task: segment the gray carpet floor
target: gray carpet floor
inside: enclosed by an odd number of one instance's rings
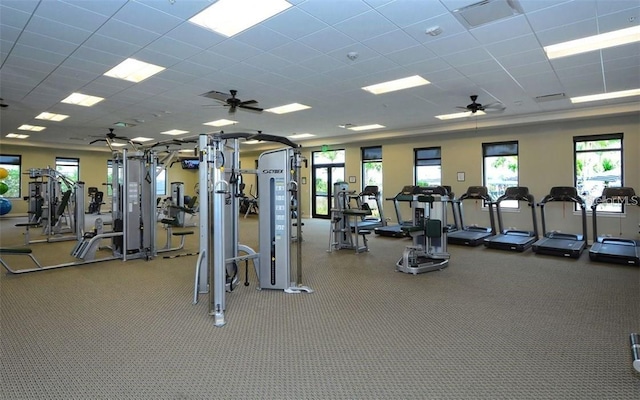
[[[207,295],[202,295],[197,305],[191,305],[196,257],[106,262],[21,275],[0,275],[0,399],[640,399],[640,375],[632,369],[628,333],[640,331],[640,270],[636,267],[590,262],[586,253],[578,260],[478,248],[450,246],[451,262],[447,269],[414,276],[394,271],[408,240],[371,236],[369,252],[358,254],[345,249],[328,253],[329,221],[305,220],[303,248],[303,283],[316,290],[312,294],[296,294],[256,290],[256,277],[250,267],[250,284],[227,294],[226,326],[217,329],[207,311]],[[73,242],[32,245],[35,254],[45,265],[68,261]],[[19,220],[1,219],[1,246],[22,244],[22,231],[12,226]],[[240,219],[241,242],[257,249],[257,218]],[[188,237],[185,251],[197,251],[197,234]],[[25,259],[7,258],[17,268]]]

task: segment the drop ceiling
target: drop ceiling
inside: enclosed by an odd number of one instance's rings
[[[638,0],[510,0],[519,12],[473,27],[457,13],[477,0],[289,0],[293,7],[229,39],[195,25],[187,20],[216,1],[198,0],[0,0],[0,96],[8,106],[0,109],[0,144],[12,143],[51,146],[105,148],[105,142],[88,144],[114,127],[116,134],[132,138],[141,136],[160,141],[174,138],[160,132],[176,129],[190,132],[177,137],[186,138],[221,129],[227,132],[261,132],[284,136],[308,133],[316,136],[298,141],[304,146],[364,141],[381,138],[469,129],[477,124],[491,126],[619,114],[638,113],[638,96],[573,105],[570,97],[640,88],[640,44],[635,43],[549,61],[542,46],[638,25],[640,8]],[[238,110],[231,116],[221,102],[201,95],[212,90],[226,92],[235,89],[240,100],[256,100],[263,109],[299,102],[312,108],[287,114],[255,113]],[[129,57],[164,67],[163,71],[137,84],[102,75]],[[502,112],[442,122],[434,116],[453,113],[470,103],[469,95],[477,95],[481,104],[499,102],[506,108]],[[418,74],[431,84],[376,96],[364,91],[362,87]],[[74,91],[106,98],[92,108],[60,103]],[[61,122],[35,120],[42,111],[70,115]],[[384,129],[356,132],[339,127],[347,125],[382,124]],[[235,125],[215,129],[202,123],[224,118],[238,121]],[[46,126],[41,132],[27,132],[16,129],[23,124]],[[27,140],[7,139],[9,133],[29,133]]]

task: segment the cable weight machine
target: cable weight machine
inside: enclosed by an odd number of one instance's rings
[[[292,239],[292,234],[295,226],[297,237],[301,237],[301,221],[297,206],[300,202],[300,193],[298,189],[298,180],[302,159],[299,146],[285,138],[265,134],[233,133],[199,136],[199,156],[200,160],[199,177],[200,219],[200,249],[196,267],[193,303],[198,303],[198,293],[209,293],[209,314],[214,317],[214,326],[225,326],[226,292],[231,291],[238,285],[238,263],[252,261],[259,281],[259,289],[282,290],[286,293],[313,292],[310,288],[301,285],[301,241]],[[260,253],[238,242],[239,204],[240,196],[239,177],[242,172],[257,174],[262,193],[259,199],[259,237]],[[259,158],[257,170],[241,170],[239,166],[239,139],[251,139],[281,143],[289,147],[262,153]],[[292,242],[297,246],[295,260],[297,275],[293,274]]]

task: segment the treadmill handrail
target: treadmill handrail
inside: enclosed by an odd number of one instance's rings
[[[612,204],[610,203],[619,204],[634,205],[640,206],[640,200],[632,187],[605,187],[600,197],[594,199],[591,207],[592,211],[593,243],[598,242],[597,223],[597,206],[601,204]]]
[[[496,212],[498,219],[498,228],[500,232],[504,232],[500,207],[501,202],[508,200],[526,201],[531,208],[533,233],[537,240],[539,237],[535,207],[535,200],[533,195],[529,193],[528,187],[508,187],[503,195],[499,197],[494,203]]]
[[[454,208],[457,207],[457,212],[460,223],[460,229],[467,230],[468,228],[464,223],[462,208],[462,201],[467,200],[482,200],[486,202],[489,210],[490,224],[492,234],[496,234],[496,229],[494,215],[494,208],[493,210],[494,203],[485,186],[470,186],[465,193],[461,195],[458,199],[453,200],[453,204]]]
[[[574,187],[552,187],[549,194],[548,194],[537,204],[540,208],[542,229],[542,234],[548,237],[549,231],[548,233],[546,227],[545,208],[545,204],[551,202],[571,202],[580,206],[581,214],[582,230],[583,240],[587,241],[587,220],[586,203],[584,199],[577,195],[577,189]]]

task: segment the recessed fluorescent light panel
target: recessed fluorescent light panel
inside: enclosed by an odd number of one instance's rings
[[[312,107],[298,103],[292,103],[285,105],[268,109],[265,110],[265,111],[277,114],[283,114],[298,111],[308,109]]]
[[[291,4],[283,0],[219,0],[201,12],[192,17],[189,21],[204,28],[228,37],[233,36],[277,14],[291,7]]]
[[[141,143],[151,141],[153,140],[153,138],[141,137],[138,137],[131,139],[131,141]]]
[[[86,95],[79,93],[72,93],[72,94],[60,102],[64,103],[83,106],[88,107],[92,106],[105,99],[104,98],[95,96]]]
[[[225,119],[220,119],[218,120],[212,121],[204,123],[202,124],[205,125],[219,127],[230,125],[238,123],[238,121],[231,120]]]
[[[623,29],[561,43],[543,47],[549,59],[553,59],[582,53],[622,45],[640,41],[640,25]]]
[[[46,127],[40,126],[36,126],[25,124],[24,124],[19,127],[16,129],[22,130],[33,131],[38,132],[46,129]]]
[[[106,76],[124,80],[136,83],[140,82],[164,70],[166,68],[130,58],[125,60],[104,74]]]
[[[375,94],[379,94],[411,88],[429,84],[430,82],[418,75],[408,77],[404,78],[381,83],[364,87],[362,89],[371,93]]]
[[[5,136],[8,138],[25,139],[29,137],[31,135],[24,134],[20,134],[10,133]]]
[[[355,131],[360,131],[377,129],[384,128],[385,126],[378,124],[371,124],[369,125],[356,126],[352,127],[346,129],[349,129]]]
[[[315,136],[314,134],[306,133],[302,133],[300,134],[296,134],[289,136],[289,138],[294,139],[301,139],[313,137]]]
[[[59,122],[69,117],[68,115],[50,113],[48,112],[44,112],[35,117],[35,119],[47,120]]]
[[[248,144],[256,144],[260,142],[257,140],[246,140],[248,141],[244,141],[243,143]]]
[[[606,100],[625,97],[636,96],[640,96],[640,89],[633,89],[629,90],[614,92],[592,95],[574,97],[570,99],[572,103],[578,103],[594,101],[602,100]]]
[[[109,144],[113,147],[123,147],[128,145],[125,143],[112,142]]]
[[[184,134],[189,132],[189,131],[173,129],[167,131],[161,132],[161,134],[168,135],[179,135]]]
[[[481,110],[477,110],[475,114],[470,111],[442,115],[438,115],[434,117],[437,118],[441,120],[447,120],[452,119],[463,118],[468,117],[472,115],[480,116],[482,115],[486,115],[486,113]]]

